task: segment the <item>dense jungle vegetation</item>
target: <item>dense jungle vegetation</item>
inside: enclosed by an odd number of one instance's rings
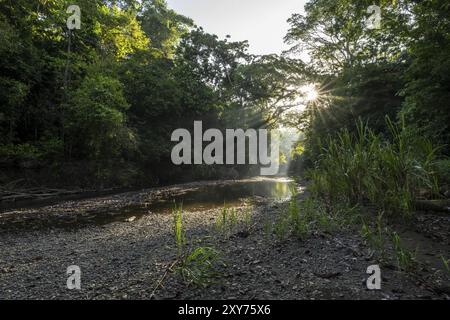
[[[248,53],[248,42],[236,42],[207,33],[192,20],[169,9],[163,0],[124,1],[78,0],[81,11],[81,29],[69,31],[66,26],[68,1],[52,0],[1,0],[0,5],[0,159],[2,184],[23,177],[42,184],[117,186],[149,185],[174,181],[228,177],[229,169],[213,166],[175,167],[170,162],[170,133],[177,128],[191,128],[194,120],[201,120],[213,128],[260,128],[293,127],[303,131],[303,136],[294,149],[296,153],[290,169],[295,175],[309,168],[316,187],[326,193],[336,192],[352,199],[371,198],[374,202],[386,189],[404,198],[386,200],[388,206],[397,201],[396,205],[406,209],[417,192],[439,194],[449,178],[449,161],[444,157],[449,154],[450,120],[450,3],[442,0],[413,1],[393,0],[376,1],[382,10],[381,29],[366,28],[367,8],[373,1],[333,0],[312,0],[307,3],[304,14],[293,13],[289,21],[290,29],[285,39],[292,49],[282,55],[257,56]],[[318,96],[304,103],[300,87],[314,83]],[[241,176],[253,174],[252,167],[236,167]],[[309,62],[299,58],[299,53],[309,54]]]

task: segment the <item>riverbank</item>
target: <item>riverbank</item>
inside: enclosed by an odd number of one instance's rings
[[[245,232],[238,227],[225,236],[217,230],[217,218],[221,213],[221,207],[204,206],[184,210],[184,221],[190,245],[215,247],[226,265],[221,268],[218,282],[206,288],[189,287],[176,273],[169,273],[160,287],[156,286],[175,259],[177,251],[173,235],[173,217],[163,210],[152,212],[147,203],[168,195],[181,194],[200,188],[211,188],[215,185],[242,183],[230,181],[226,182],[205,182],[152,189],[78,201],[71,201],[48,207],[9,211],[0,214],[0,299],[296,299],[448,299],[441,271],[430,260],[429,266],[425,260],[419,273],[413,275],[398,271],[394,266],[382,267],[382,290],[370,291],[366,288],[367,266],[379,264],[356,229],[332,234],[317,232],[302,241],[291,237],[277,242],[268,237],[264,226],[274,221],[288,206],[287,200],[256,196],[239,198],[233,205],[239,218],[250,212],[251,222]],[[448,250],[448,217],[427,215],[420,230],[432,248],[426,252],[438,258],[441,250]],[[81,268],[81,290],[67,290],[66,268],[74,264]],[[305,195],[303,186],[298,186],[300,202]],[[437,235],[436,239],[425,237],[430,233]],[[433,252],[433,243],[439,244]],[[100,217],[110,217],[103,221]]]

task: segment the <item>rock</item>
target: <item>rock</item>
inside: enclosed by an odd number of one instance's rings
[[[242,231],[241,231],[236,234],[238,237],[242,238],[246,238],[251,234],[246,230]]]
[[[124,220],[126,222],[132,222],[136,220],[136,216],[133,216]]]

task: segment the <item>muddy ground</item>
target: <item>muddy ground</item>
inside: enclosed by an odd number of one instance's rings
[[[394,264],[382,264],[382,290],[372,292],[366,288],[366,267],[379,263],[360,235],[358,227],[334,234],[316,233],[304,242],[291,237],[281,242],[267,236],[265,226],[276,218],[285,207],[287,202],[263,198],[243,199],[237,210],[242,215],[251,202],[251,227],[248,233],[238,227],[226,236],[214,226],[221,208],[211,208],[185,212],[184,216],[189,242],[193,245],[213,246],[220,251],[223,262],[217,282],[206,288],[188,286],[177,274],[169,273],[159,288],[154,288],[176,258],[177,251],[173,236],[171,215],[146,210],[148,201],[156,197],[163,197],[166,193],[182,192],[206,183],[197,183],[83,200],[64,202],[53,206],[0,212],[0,299],[300,299],[450,299],[449,278],[439,261],[441,255],[449,256],[450,220],[449,216],[435,216],[431,214],[418,214],[419,224],[412,224],[399,231],[406,240],[419,247],[420,268],[413,275],[398,271]],[[81,268],[81,290],[68,290],[66,268],[74,264]],[[207,182],[212,184],[233,182]]]

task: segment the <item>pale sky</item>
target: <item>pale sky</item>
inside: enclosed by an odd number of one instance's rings
[[[206,32],[218,35],[221,39],[230,34],[232,41],[237,41],[248,40],[250,45],[250,53],[257,54],[268,54],[275,53],[279,54],[288,47],[283,44],[283,39],[287,32],[289,27],[286,21],[293,13],[302,13],[306,0],[280,0],[276,1],[270,0],[166,0],[169,6],[177,12],[193,19],[197,25],[203,27]]]

